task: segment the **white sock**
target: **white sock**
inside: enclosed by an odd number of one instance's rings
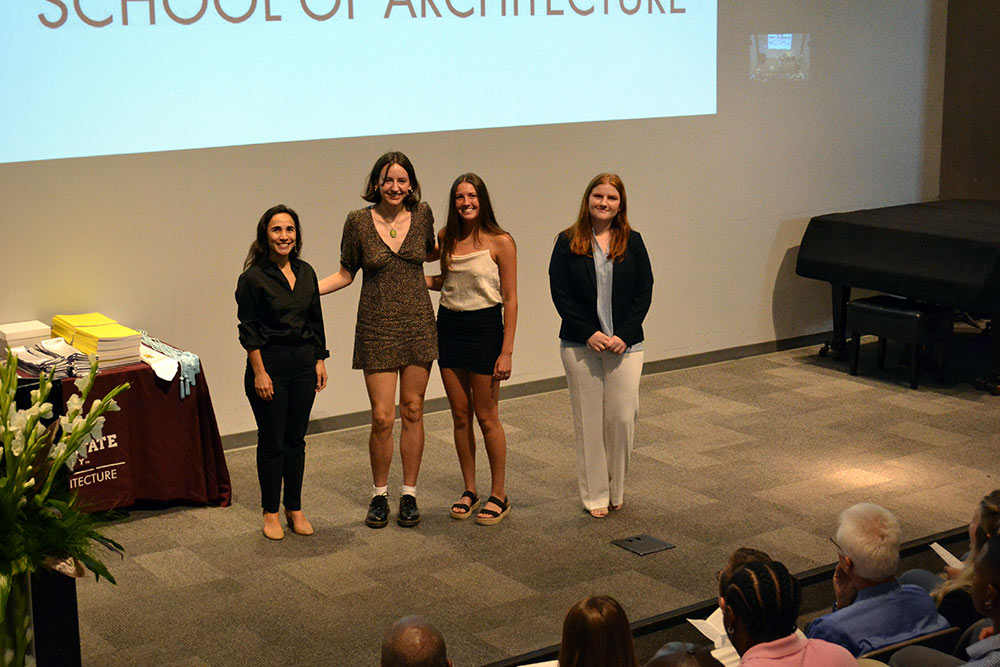
[[[373,485],[372,490],[372,497],[383,496],[387,496],[387,486],[383,486],[379,487]]]
[[[417,490],[415,486],[402,485],[401,495],[410,495],[416,497]]]

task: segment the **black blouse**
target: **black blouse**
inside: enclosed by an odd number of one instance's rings
[[[330,357],[326,347],[324,326],[320,304],[318,281],[314,270],[307,262],[292,258],[291,267],[296,279],[294,289],[290,288],[287,280],[276,265],[269,260],[252,266],[240,275],[236,291],[239,323],[238,327],[240,344],[249,352],[271,344],[297,345],[310,344],[315,347],[317,360]]]

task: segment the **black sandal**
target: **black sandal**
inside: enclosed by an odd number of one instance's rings
[[[486,504],[492,503],[501,509],[499,512],[489,509],[483,509],[478,513],[489,515],[485,517],[476,515],[476,523],[480,525],[492,525],[497,524],[503,520],[510,510],[507,497],[502,501],[494,496],[490,496]]]
[[[450,512],[452,519],[464,520],[473,515],[474,511],[480,506],[480,499],[478,495],[471,491],[467,490],[462,494],[461,498],[469,498],[471,502],[467,505],[461,502],[454,503]]]

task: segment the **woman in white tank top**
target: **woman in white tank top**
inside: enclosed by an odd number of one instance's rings
[[[470,173],[457,178],[450,191],[447,223],[439,235],[442,275],[427,277],[428,287],[442,292],[438,316],[439,367],[453,416],[455,442],[464,484],[464,492],[451,509],[452,518],[466,519],[475,514],[477,523],[485,525],[500,523],[509,512],[505,481],[506,437],[498,415],[499,382],[509,379],[517,312],[516,283],[516,249],[512,237],[501,228],[496,221],[485,184],[477,175]],[[491,472],[490,496],[482,507],[476,484],[476,447],[472,417],[474,413],[482,432]]]

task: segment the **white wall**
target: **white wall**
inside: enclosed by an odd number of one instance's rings
[[[598,171],[617,171],[627,184],[632,222],[643,234],[653,260],[656,284],[647,326],[646,360],[656,360],[813,333],[829,328],[828,285],[794,277],[795,250],[809,217],[823,213],[931,199],[937,196],[946,0],[720,0],[718,114],[714,116],[366,138],[0,165],[0,195],[5,219],[0,320],[50,319],[53,314],[100,311],[202,356],[223,434],[252,430],[253,419],[242,392],[243,352],[236,339],[234,286],[260,212],[278,201],[295,207],[303,220],[304,256],[323,275],[337,269],[342,222],[348,210],[359,207],[363,179],[375,158],[387,149],[405,150],[415,164],[426,197],[443,223],[448,185],[462,171],[476,171],[487,181],[501,223],[514,235],[519,247],[520,314],[512,383],[558,376],[562,371],[556,352],[558,321],[548,297],[546,267],[555,233],[573,221],[585,183]],[[359,284],[323,299],[331,358],[329,388],[316,400],[314,419],[367,409],[362,373],[349,370]],[[750,33],[811,32],[811,80],[796,84],[750,85],[746,66]],[[600,81],[580,81],[579,104],[602,94]],[[652,53],[648,61],[621,66],[648,68],[652,86],[660,64]],[[455,93],[479,95],[489,105],[489,81]],[[433,377],[427,396],[443,396],[439,380]],[[261,91],[261,101],[279,99],[282,91]],[[402,100],[388,113],[406,113]],[[455,66],[475,72],[475,62]]]

